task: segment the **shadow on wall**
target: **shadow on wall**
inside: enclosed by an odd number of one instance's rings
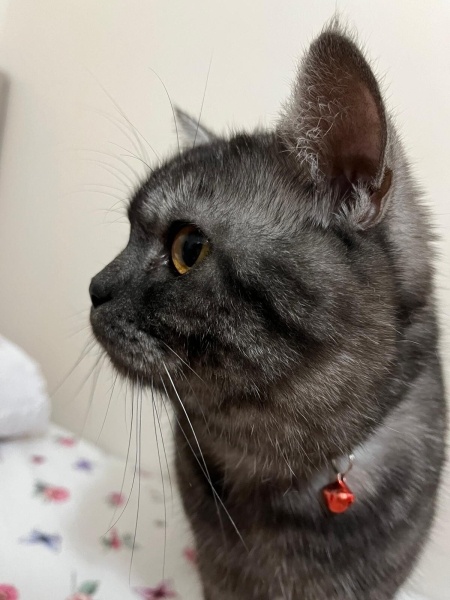
[[[8,96],[10,87],[10,82],[8,77],[4,73],[0,72],[0,155],[1,157],[1,152],[3,137],[4,130],[6,118]]]

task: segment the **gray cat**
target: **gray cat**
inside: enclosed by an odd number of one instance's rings
[[[331,25],[313,42],[300,67],[293,91],[275,130],[219,139],[181,113],[180,118],[197,142],[152,173],[131,200],[129,208],[131,231],[127,248],[90,283],[92,329],[119,372],[136,382],[165,391],[174,406],[178,483],[197,544],[198,564],[206,600],[392,600],[417,561],[432,523],[444,452],[446,414],[439,356],[428,218],[397,135],[386,111],[375,77],[356,44],[336,25]]]

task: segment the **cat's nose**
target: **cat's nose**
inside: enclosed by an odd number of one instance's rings
[[[92,278],[89,288],[89,294],[91,299],[92,305],[94,309],[111,300],[113,296],[112,294],[112,290],[105,280],[101,277],[101,273]]]

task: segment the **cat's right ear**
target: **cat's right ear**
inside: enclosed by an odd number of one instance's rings
[[[175,106],[175,115],[177,126],[177,133],[179,137],[180,144],[185,150],[203,144],[207,144],[217,139],[217,138],[212,132],[202,125],[200,124],[199,120],[193,118],[179,108]]]
[[[317,219],[322,222],[329,222],[333,219],[342,218],[358,229],[366,229],[375,225],[382,220],[389,202],[392,173],[385,160],[388,135],[385,109],[376,79],[363,55],[351,38],[335,24],[322,33],[312,44],[301,65],[291,98],[279,123],[278,132],[284,144],[297,162],[299,173],[306,177],[315,194]]]

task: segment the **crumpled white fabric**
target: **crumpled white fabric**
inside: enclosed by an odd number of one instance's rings
[[[48,428],[50,413],[50,403],[46,390],[46,383],[37,363],[15,344],[0,336],[0,438],[13,437],[44,432]]]

